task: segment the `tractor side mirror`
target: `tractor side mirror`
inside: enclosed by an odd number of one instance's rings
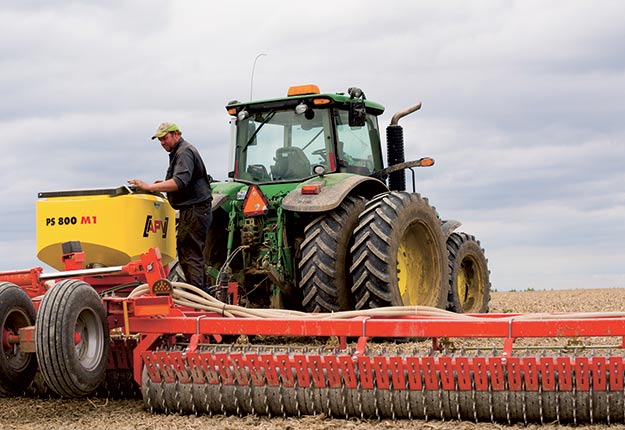
[[[349,108],[348,121],[350,127],[361,127],[365,125],[366,111],[365,104],[364,100],[360,99],[354,99],[349,102]]]
[[[348,118],[348,122],[350,127],[361,127],[365,125],[366,112],[365,101],[366,98],[364,92],[360,88],[354,87],[348,88],[348,93],[350,96]]]

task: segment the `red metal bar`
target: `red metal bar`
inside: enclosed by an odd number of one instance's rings
[[[31,268],[31,269],[11,271],[0,272],[0,281],[12,283],[20,287],[32,298],[45,294],[47,289],[44,283],[39,280],[39,277],[43,271],[42,267]]]
[[[611,318],[577,319],[521,320],[511,321],[490,317],[482,319],[438,319],[423,317],[416,317],[396,319],[388,318],[368,318],[365,325],[362,318],[331,320],[260,318],[225,318],[211,314],[204,314],[200,317],[188,317],[177,310],[178,316],[164,316],[157,318],[130,316],[129,321],[131,333],[172,333],[195,334],[300,336],[339,336],[372,338],[376,337],[429,338],[443,337],[450,338],[500,338],[507,339],[553,337],[620,337],[625,335],[625,318]],[[150,306],[153,299],[144,296],[133,300],[141,300],[141,306]],[[161,297],[160,310],[164,309],[165,299]]]

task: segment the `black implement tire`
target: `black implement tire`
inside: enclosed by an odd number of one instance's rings
[[[352,291],[356,299],[356,309],[362,309],[388,306],[419,305],[446,308],[448,294],[448,258],[440,220],[426,199],[417,194],[402,192],[391,192],[382,195],[371,201],[361,215],[359,224],[354,233],[354,243],[352,250],[353,263],[351,270],[353,281]]]
[[[36,350],[40,370],[47,384],[58,394],[65,397],[79,397],[91,394],[104,379],[110,343],[107,317],[103,303],[97,292],[87,283],[77,280],[63,280],[58,283],[45,294],[38,311],[35,328]]]
[[[358,216],[365,208],[365,198],[357,196],[348,196],[338,208],[317,218],[308,224],[305,229],[305,238],[301,246],[301,259],[299,266],[301,276],[300,287],[302,291],[302,306],[309,312],[331,312],[354,309],[354,302],[351,295],[352,282],[350,274],[351,258],[350,249],[353,242],[352,234],[358,222]]]
[[[36,357],[34,353],[28,353],[21,351],[19,344],[9,344],[9,336],[17,336],[20,328],[31,326],[35,325],[36,311],[30,298],[21,288],[14,284],[0,281],[0,395],[7,396],[23,394],[25,390],[33,381],[37,367]]]
[[[474,236],[463,233],[452,233],[447,240],[447,244],[450,272],[450,297],[448,308],[454,312],[463,313],[483,313],[488,312],[488,306],[490,298],[490,287],[488,263],[480,243]]]

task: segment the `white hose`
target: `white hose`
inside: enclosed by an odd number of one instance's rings
[[[224,303],[202,290],[192,285],[181,282],[172,282],[173,288],[172,296],[175,304],[198,310],[217,313],[229,318],[258,318],[319,320],[330,319],[334,320],[361,317],[387,317],[420,316],[449,319],[470,320],[480,319],[479,316],[460,314],[433,307],[423,306],[398,306],[350,311],[343,311],[331,313],[309,313],[298,311],[282,309],[270,309],[248,308]],[[500,320],[531,320],[609,318],[625,318],[625,312],[577,312],[563,314],[535,313],[503,317],[490,317],[493,321]],[[129,294],[129,298],[135,297],[149,293],[149,288],[147,284],[142,284],[137,287]]]

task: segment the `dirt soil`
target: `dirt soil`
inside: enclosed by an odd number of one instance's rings
[[[49,430],[92,429],[142,429],[149,430],[182,429],[224,430],[247,429],[261,430],[270,429],[295,430],[312,429],[428,429],[432,430],[471,429],[562,429],[568,427],[549,424],[542,426],[506,426],[497,424],[450,421],[379,421],[328,419],[323,416],[315,416],[299,418],[271,418],[252,416],[245,417],[154,415],[145,410],[141,400],[126,400],[84,399],[75,400],[27,398],[0,398],[0,429],[45,429]],[[492,293],[491,312],[540,312],[625,311],[625,289],[594,289],[589,290],[532,291],[518,292],[496,292]],[[595,425],[576,428],[593,429],[606,429],[606,425]],[[621,423],[611,428],[625,428]]]

